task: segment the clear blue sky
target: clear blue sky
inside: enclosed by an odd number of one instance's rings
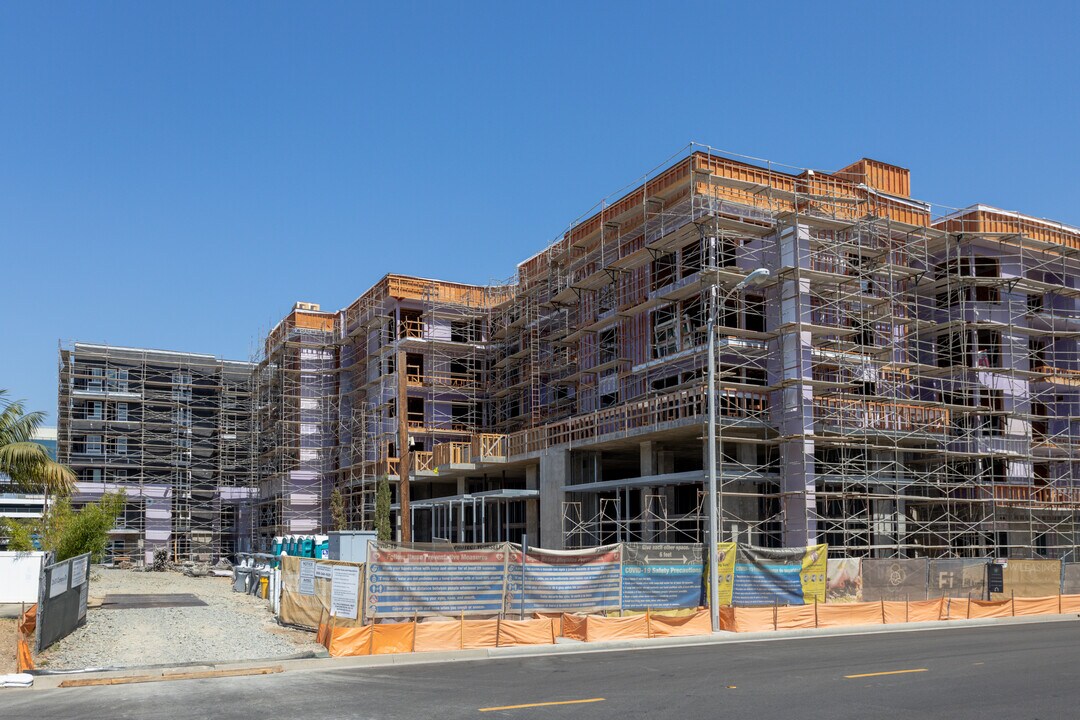
[[[600,198],[624,186],[692,140],[801,167],[833,170],[865,155],[911,168],[915,197],[954,207],[981,201],[1079,225],[1080,10],[1077,3],[779,3],[714,1],[677,7],[662,3],[217,3],[10,2],[0,5],[0,251],[5,306],[0,318],[0,387],[55,415],[57,342],[62,339],[199,351],[245,360],[261,334],[301,299],[340,309],[389,270],[475,283],[505,277]]]

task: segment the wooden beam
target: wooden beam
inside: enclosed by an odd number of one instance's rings
[[[58,687],[63,688],[142,683],[178,680],[200,679],[273,674],[284,672],[284,667],[276,666],[202,671],[170,674],[126,676],[120,677],[63,680]]]

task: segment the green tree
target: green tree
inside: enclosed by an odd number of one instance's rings
[[[330,510],[332,526],[334,530],[344,530],[346,525],[346,514],[344,498],[342,494],[338,488],[334,488],[331,493],[330,498]]]
[[[384,476],[378,480],[376,495],[375,516],[375,527],[379,542],[389,542],[391,538],[390,509],[391,501],[391,493],[388,478]]]
[[[66,466],[53,461],[45,447],[33,441],[34,433],[44,421],[44,414],[40,412],[26,412],[22,401],[7,401],[7,390],[0,390],[0,472],[8,475],[16,487],[22,490],[57,495],[69,495],[76,480],[74,472]]]
[[[99,502],[90,503],[78,510],[73,510],[69,497],[61,497],[50,505],[44,517],[36,522],[3,521],[3,532],[8,538],[8,549],[18,551],[34,550],[33,539],[36,534],[40,539],[42,549],[54,551],[56,562],[90,552],[95,562],[100,560],[108,542],[108,534],[125,508],[126,496],[122,490],[118,493],[105,493]]]

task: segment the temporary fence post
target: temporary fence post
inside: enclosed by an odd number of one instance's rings
[[[886,624],[886,615],[884,603],[884,599],[882,597],[880,600],[880,604],[882,620],[882,625]]]
[[[1014,589],[1011,591],[1012,595],[1011,600],[1011,605],[1012,615],[1014,618],[1016,614],[1015,611],[1015,591]]]
[[[967,619],[970,619],[971,607],[970,602],[971,604],[971,595],[970,590],[968,594],[967,613]]]
[[[464,650],[464,614],[462,610],[460,617],[459,624],[459,648]]]
[[[496,618],[496,639],[495,648],[499,647],[499,640],[501,632],[501,618]]]
[[[651,613],[648,607],[645,614],[647,626],[647,637],[651,639],[652,638],[651,617]]]
[[[521,577],[520,600],[520,619],[524,620],[525,596],[526,592],[525,581],[526,556],[528,549],[528,540],[527,533],[523,533],[522,537],[521,552]]]
[[[816,594],[814,600],[815,622],[815,628],[819,628],[818,611],[818,599]]]
[[[777,618],[778,613],[777,600],[774,595],[773,619],[774,623],[774,631],[778,630],[778,616]]]
[[[1058,598],[1058,614],[1062,614],[1062,596],[1060,592],[1059,591]]]

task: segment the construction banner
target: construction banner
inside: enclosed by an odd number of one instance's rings
[[[824,544],[797,548],[763,548],[739,544],[736,553],[731,603],[736,606],[799,605],[825,602],[828,546]]]
[[[1066,595],[1075,594],[1080,594],[1080,563],[1064,563],[1062,573],[1062,586],[1061,593]]]
[[[969,598],[981,600],[987,597],[987,560],[955,558],[930,560],[929,568],[928,599],[945,598]]]
[[[1062,564],[1060,560],[1043,560],[1009,559],[1004,566],[1002,575],[1003,583],[1003,593],[991,592],[990,600],[998,600],[1008,598],[1040,598],[1060,594],[1062,578]]]
[[[622,609],[629,610],[697,608],[703,603],[703,546],[699,544],[628,543],[623,546],[622,587]]]
[[[860,558],[828,558],[827,565],[826,593],[828,603],[857,603],[862,595],[862,584],[860,562]]]
[[[927,599],[928,560],[924,558],[908,559],[863,558],[861,565],[862,600],[868,602],[881,601],[919,601]]]
[[[504,544],[475,550],[426,550],[373,548],[369,554],[367,615],[376,618],[445,615],[498,615],[504,611],[506,590],[508,546]]]
[[[529,549],[523,565],[520,546],[511,550],[508,568],[510,598],[507,609],[508,616],[531,617],[534,612],[554,612],[563,611],[594,612],[620,608],[622,579],[621,565],[622,545],[612,545],[587,550],[561,551]]]
[[[730,606],[733,602],[733,592],[736,568],[737,544],[733,542],[722,542],[717,544],[718,585],[719,605],[724,606]],[[706,571],[705,580],[707,589],[706,596],[708,597],[709,576]]]

